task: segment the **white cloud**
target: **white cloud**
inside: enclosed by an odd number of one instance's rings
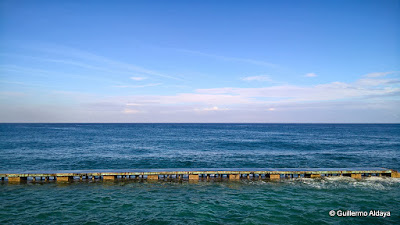
[[[141,81],[147,79],[146,77],[130,77],[130,79],[137,81]]]
[[[157,71],[152,70],[139,66],[129,63],[119,61],[98,55],[85,51],[69,47],[57,45],[46,45],[34,47],[40,51],[54,54],[55,59],[40,58],[36,58],[37,60],[48,61],[72,65],[86,68],[91,69],[109,71],[114,71],[129,73],[136,73],[145,74],[151,76],[156,76],[176,80],[182,80],[182,78],[165,74]],[[73,60],[66,60],[65,57],[72,58],[76,58]],[[60,58],[60,55],[64,56],[64,58]],[[86,62],[82,64],[82,60]]]
[[[353,83],[335,82],[311,86],[284,85],[258,88],[235,88],[229,87],[225,88],[199,89],[195,91],[202,94],[219,96],[222,95],[241,97],[244,102],[246,100],[255,102],[259,98],[266,98],[270,101],[280,102],[309,101],[325,101],[358,98],[363,98],[371,96],[380,96],[395,95],[400,92],[400,88],[396,84],[400,83],[400,80],[396,79],[373,79],[369,78],[367,79],[360,79]]]
[[[246,104],[256,102],[258,101],[253,100],[244,96],[240,96],[228,94],[220,95],[211,94],[191,93],[183,93],[173,96],[151,96],[158,99],[161,104],[198,104],[211,105],[209,104],[216,105],[229,105]]]
[[[398,72],[399,71],[390,71],[388,72],[377,72],[366,74],[365,77],[372,77],[370,78],[379,77],[384,77],[384,76]]]
[[[220,108],[216,106],[212,106],[214,107],[199,108],[201,109],[196,108],[195,111],[225,111],[229,109],[225,108]]]
[[[0,111],[0,121],[27,121],[58,122],[62,121],[79,122],[396,122],[400,121],[400,79],[385,78],[381,76],[369,77],[364,76],[353,82],[335,82],[304,86],[296,85],[282,85],[268,86],[260,88],[249,88],[227,87],[207,89],[197,89],[192,92],[169,95],[149,95],[115,96],[103,97],[98,95],[85,97],[80,93],[73,95],[61,92],[56,95],[52,94],[52,99],[45,106],[47,110],[42,114],[44,106],[23,105],[13,101],[10,105],[5,104],[1,105],[6,111]],[[121,85],[122,88],[136,88],[161,85],[158,83],[139,85]],[[62,102],[63,98],[67,99],[73,103],[67,108],[57,107],[56,102]],[[21,112],[30,112],[27,115]]]
[[[400,80],[396,79],[378,79],[368,78],[365,78],[357,80],[356,84],[360,86],[371,86],[388,85],[393,84],[400,83]]]
[[[143,107],[161,106],[159,107],[174,107],[181,106],[194,107],[200,111],[215,111],[228,108],[234,110],[239,108],[248,110],[252,109],[256,106],[261,106],[260,110],[274,111],[278,108],[281,109],[281,104],[309,103],[311,102],[318,103],[333,101],[354,101],[379,100],[383,102],[390,98],[393,99],[400,96],[400,79],[362,78],[350,83],[342,82],[334,82],[322,84],[305,86],[293,85],[279,85],[267,87],[255,88],[244,88],[230,87],[206,89],[198,89],[191,93],[181,93],[174,95],[152,95],[130,96],[118,97],[121,104],[135,106],[140,103]],[[110,100],[112,103],[116,100]]]
[[[206,53],[198,51],[189,50],[183,49],[171,49],[173,50],[181,52],[187,53],[214,58],[220,60],[228,61],[245,63],[262,66],[270,67],[275,68],[273,67],[278,67],[277,65],[269,62],[258,60],[246,58],[232,57],[218,55]]]
[[[133,114],[140,113],[140,111],[139,110],[131,109],[124,109],[123,113],[128,114]]]
[[[149,83],[151,84],[137,85],[116,85],[112,87],[121,88],[138,88],[151,87],[161,85],[161,83]]]
[[[23,92],[19,92],[7,91],[0,91],[0,97],[16,97],[27,96],[27,94]]]
[[[313,73],[309,73],[305,74],[305,77],[317,77],[317,74]]]
[[[147,112],[152,112],[165,109],[172,114],[173,110],[186,111],[193,111],[194,108],[197,112],[220,111],[226,113],[229,111],[235,111],[239,110],[243,112],[254,111],[276,111],[283,112],[285,108],[289,108],[294,105],[314,103],[314,107],[322,107],[322,103],[335,102],[357,102],[361,105],[373,101],[385,102],[389,99],[397,99],[400,95],[400,80],[388,79],[381,79],[363,78],[351,83],[337,82],[308,86],[285,85],[257,88],[237,88],[231,87],[207,89],[198,89],[193,93],[183,93],[165,96],[159,95],[143,95],[114,97],[106,100],[110,102],[119,102],[123,107],[130,106],[132,107],[139,106]]]
[[[240,78],[244,81],[266,81],[270,82],[273,80],[267,75],[261,75],[259,76],[250,76],[242,78]]]

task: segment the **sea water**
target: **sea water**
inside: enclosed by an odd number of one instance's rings
[[[0,172],[108,169],[167,168],[319,168],[383,167],[400,170],[400,125],[396,124],[0,124]],[[121,180],[116,182],[86,181],[67,184],[32,182],[17,184],[0,183],[0,224],[224,224],[352,224],[356,223],[391,224],[400,223],[400,179],[372,177],[357,181],[350,178],[329,177],[321,179],[286,179],[278,181],[259,181],[243,180],[238,182],[216,181],[192,183],[171,181],[150,183],[144,181]],[[371,212],[371,210],[389,212],[391,216],[383,217],[341,217],[328,215],[331,210]]]

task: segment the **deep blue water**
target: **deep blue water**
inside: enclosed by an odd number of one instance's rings
[[[234,168],[255,167],[294,168],[383,167],[400,170],[400,124],[395,124],[0,124],[0,171],[107,169],[162,168]],[[303,179],[285,180],[274,182],[259,181],[182,183],[172,182],[156,183],[121,181],[111,184],[100,182],[77,182],[67,185],[52,183],[33,183],[14,185],[3,182],[0,186],[0,224],[31,223],[62,223],[78,224],[87,223],[124,224],[128,223],[149,224],[283,224],[287,223],[310,224],[343,224],[364,223],[389,224],[400,223],[400,179],[384,178],[370,178],[358,181],[348,178],[327,178],[319,180]],[[357,210],[376,210],[391,211],[391,218],[346,218],[330,217],[328,213],[330,209]]]

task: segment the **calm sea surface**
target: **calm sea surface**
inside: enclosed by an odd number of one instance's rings
[[[378,124],[363,125],[359,124],[0,124],[0,172],[96,169],[175,168],[246,168],[255,167],[294,168],[383,167],[400,170],[400,125]],[[75,182],[71,184],[35,183],[12,185],[6,182],[0,183],[0,224],[220,224],[352,224],[356,223],[391,224],[400,224],[400,179],[372,178],[356,181],[350,178],[296,179],[272,182],[256,181],[224,182],[200,182],[196,184],[185,182],[165,182],[153,183],[130,181],[121,181],[113,183],[93,182]],[[374,210],[391,211],[391,216],[386,218],[364,217],[330,217],[328,211],[333,210],[369,211]]]

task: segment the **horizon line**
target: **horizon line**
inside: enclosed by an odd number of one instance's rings
[[[380,123],[382,122],[0,122],[0,124],[396,124],[400,125],[400,122],[396,122],[390,123],[386,122]]]

